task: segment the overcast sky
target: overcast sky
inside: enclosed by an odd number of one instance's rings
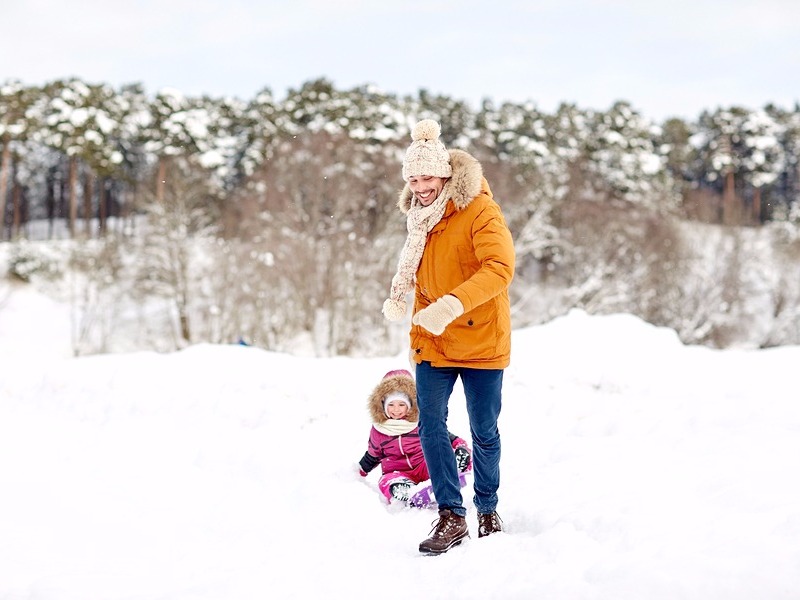
[[[261,89],[270,88],[278,99],[309,80],[326,76],[340,90],[371,83],[388,93],[415,94],[422,88],[463,100],[477,107],[481,99],[531,101],[549,113],[562,102],[573,102],[582,108],[607,109],[615,100],[626,100],[646,116],[659,121],[671,115],[694,119],[705,109],[734,105],[757,109],[770,102],[791,110],[800,99],[800,0],[403,0],[1,0],[0,82],[15,78],[31,85],[73,76],[92,83],[142,83],[149,94],[170,86],[188,95],[235,96],[248,101]]]

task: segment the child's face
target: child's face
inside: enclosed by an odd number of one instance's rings
[[[405,403],[398,400],[393,400],[388,402],[386,406],[386,412],[388,416],[392,419],[403,419],[407,416],[409,409]]]

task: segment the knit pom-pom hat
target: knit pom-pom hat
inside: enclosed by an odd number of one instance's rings
[[[430,119],[425,119],[417,123],[411,131],[412,142],[407,151],[403,162],[402,175],[405,182],[411,177],[430,176],[448,178],[452,175],[449,153],[439,138],[441,131],[439,123]]]

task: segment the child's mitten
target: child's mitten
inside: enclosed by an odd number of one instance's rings
[[[455,455],[457,466],[459,472],[465,472],[469,469],[471,462],[471,455],[468,449],[464,446],[461,446],[455,449]]]

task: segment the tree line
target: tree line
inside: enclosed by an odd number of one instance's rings
[[[108,307],[131,300],[140,312],[156,298],[164,299],[163,324],[144,314],[128,319],[141,336],[167,327],[173,334],[173,345],[244,337],[269,349],[286,349],[303,337],[320,353],[378,352],[402,338],[364,305],[380,306],[405,233],[394,205],[400,182],[400,165],[414,121],[430,117],[440,122],[445,145],[471,151],[481,162],[513,232],[519,260],[515,318],[519,324],[540,321],[575,305],[593,311],[625,310],[676,329],[685,341],[723,346],[745,339],[760,346],[786,343],[800,334],[779,324],[795,316],[798,292],[791,281],[752,282],[753,289],[771,292],[755,304],[740,284],[750,261],[770,256],[780,265],[792,258],[800,195],[800,107],[789,110],[769,105],[755,111],[734,107],[704,111],[693,123],[674,118],[656,124],[622,101],[600,112],[565,103],[549,114],[530,103],[484,103],[479,107],[422,90],[414,97],[388,94],[368,86],[339,91],[326,79],[310,81],[279,100],[266,88],[249,100],[186,96],[168,89],[149,97],[138,83],[115,88],[70,79],[33,87],[10,81],[0,86],[0,239],[23,241],[14,247],[12,269],[17,275],[81,273],[72,300],[76,305],[75,347],[97,352],[109,348],[122,315]],[[691,236],[709,240],[708,226],[720,237],[714,256],[700,256]],[[36,238],[67,238],[54,256],[23,242]],[[754,313],[760,314],[758,331],[747,325]],[[717,304],[702,302],[710,295],[719,297]],[[764,310],[774,314],[764,323]]]

